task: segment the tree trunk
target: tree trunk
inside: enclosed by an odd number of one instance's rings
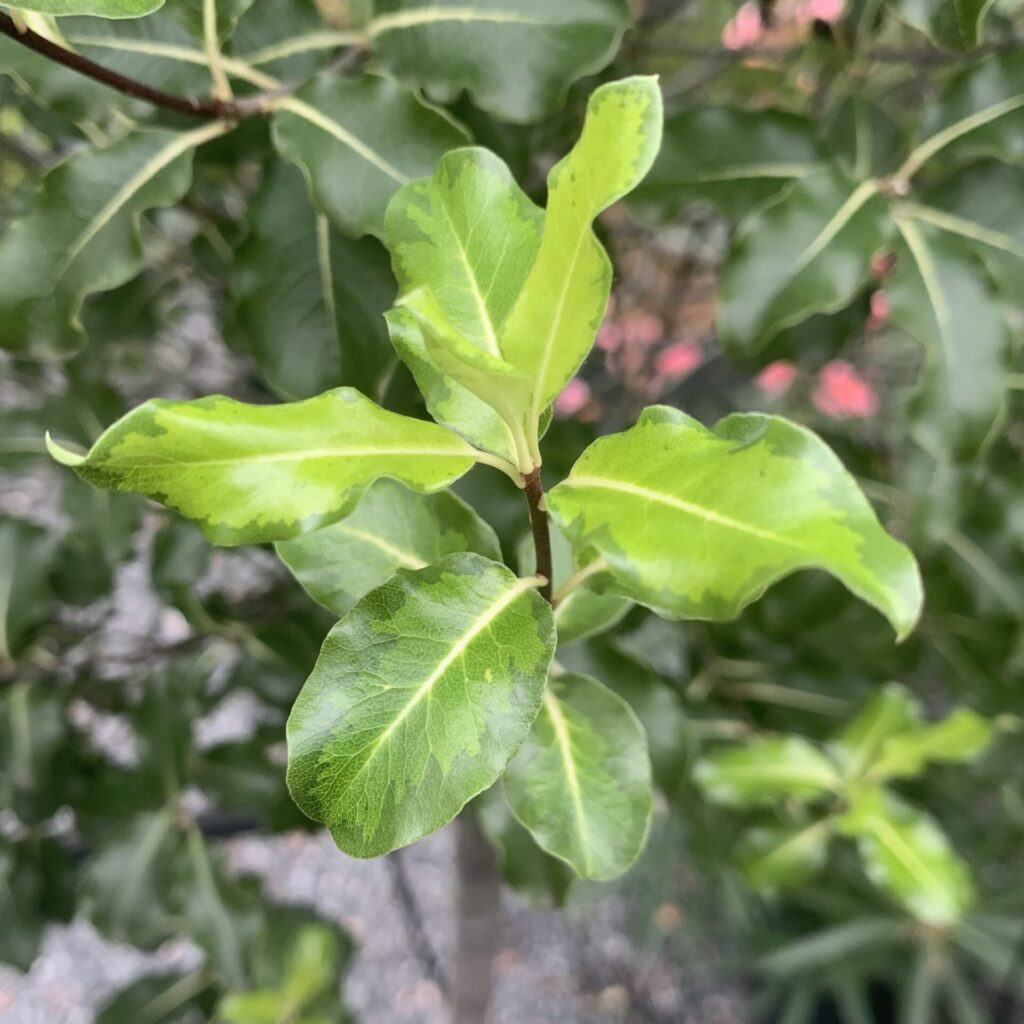
[[[493,963],[499,947],[501,920],[500,895],[500,881],[494,849],[480,830],[474,818],[464,812],[456,821],[457,917],[455,980],[452,996],[453,1024],[485,1024],[493,987],[492,979]]]

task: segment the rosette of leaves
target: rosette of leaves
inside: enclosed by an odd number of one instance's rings
[[[579,141],[549,173],[546,207],[533,205],[500,159],[479,147],[445,153],[430,176],[403,185],[390,201],[383,224],[400,292],[387,321],[395,347],[413,374],[436,424],[391,412],[344,387],[303,401],[256,407],[217,396],[190,402],[150,401],[112,426],[84,454],[50,440],[53,457],[97,486],[145,494],[193,519],[216,544],[272,543],[309,592],[342,617],[330,632],[288,719],[288,785],[301,810],[329,827],[341,849],[360,857],[380,855],[441,827],[502,776],[509,808],[542,848],[587,877],[605,880],[626,871],[643,846],[651,814],[651,771],[644,727],[628,704],[595,677],[565,671],[553,661],[559,632],[558,608],[582,591],[617,599],[575,602],[566,640],[613,627],[624,601],[635,601],[669,618],[731,619],[779,578],[801,569],[824,569],[888,618],[900,638],[912,630],[921,606],[920,582],[911,552],[888,534],[838,458],[813,433],[777,417],[732,415],[711,430],[675,409],[649,408],[634,428],[594,443],[545,499],[541,485],[542,443],[552,402],[587,357],[608,302],[612,265],[592,226],[602,211],[631,191],[650,169],[662,137],[661,95],[655,78],[635,77],[602,86],[592,93]],[[534,535],[536,573],[518,576],[501,562],[493,531],[446,489],[478,464],[503,472],[525,491]],[[548,514],[573,548],[553,580]]]
[[[969,763],[984,754],[996,735],[995,724],[967,708],[959,709],[940,721],[927,723],[915,698],[903,687],[893,683],[882,690],[823,748],[797,736],[755,739],[713,752],[696,763],[695,778],[707,798],[740,810],[772,809],[771,819],[750,827],[741,849],[740,866],[751,885],[767,892],[805,883],[826,866],[829,844],[839,836],[854,840],[867,878],[916,919],[938,927],[951,927],[970,909],[974,890],[970,872],[935,819],[897,794],[890,783],[918,777],[932,763]],[[790,809],[780,822],[778,810],[785,805]]]

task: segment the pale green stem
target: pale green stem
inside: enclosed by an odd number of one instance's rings
[[[233,92],[223,64],[217,27],[217,15],[216,0],[203,0],[204,47],[212,81],[212,93],[215,98],[226,102],[233,99]]]
[[[608,565],[606,558],[600,557],[573,573],[555,592],[554,599],[556,603],[561,602],[589,578],[607,569]]]

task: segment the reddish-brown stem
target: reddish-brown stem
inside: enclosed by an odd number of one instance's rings
[[[547,581],[540,589],[540,593],[548,602],[552,602],[552,578],[553,572],[548,515],[544,502],[544,494],[541,478],[541,472],[539,466],[526,476],[524,490],[528,504],[536,556],[536,573]]]
[[[194,117],[216,120],[223,119],[239,119],[257,112],[249,109],[244,110],[234,103],[215,99],[197,99],[170,94],[115,72],[59,45],[29,29],[21,30],[9,15],[0,12],[0,32],[37,53],[130,96],[147,101],[159,107]]]

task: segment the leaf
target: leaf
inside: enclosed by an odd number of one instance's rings
[[[136,18],[149,14],[163,6],[164,0],[18,0],[17,6],[22,9],[60,16],[69,15],[92,15],[108,18]]]
[[[48,618],[54,599],[50,579],[58,549],[55,535],[21,520],[0,517],[0,664],[20,653],[32,631]]]
[[[741,869],[745,878],[754,888],[768,892],[805,883],[825,865],[831,833],[831,824],[826,820],[790,827],[772,827],[752,829],[745,835],[740,854]]]
[[[869,504],[834,454],[812,432],[780,418],[753,414],[728,416],[711,431],[674,408],[650,406],[631,430],[598,440],[585,451],[567,479],[550,491],[547,502],[557,522],[581,552],[596,552],[605,557],[616,590],[671,618],[732,619],[771,584],[799,568],[824,568],[858,596],[884,613],[901,639],[914,627],[922,601],[919,573],[908,549],[885,534]]]
[[[495,411],[507,428],[520,472],[528,473],[533,465],[528,448],[528,441],[533,382],[527,374],[519,371],[504,360],[477,346],[459,334],[449,321],[433,293],[425,289],[419,289],[401,298],[399,305],[413,316],[419,326],[427,355],[438,370]]]
[[[922,723],[887,738],[882,744],[878,755],[870,765],[868,773],[873,780],[918,775],[928,762],[962,763],[974,760],[987,749],[995,734],[994,724],[967,707],[957,709],[940,722],[926,725]]]
[[[238,250],[229,281],[233,304],[230,332],[235,345],[253,355],[265,380],[285,399],[308,398],[343,382],[373,395],[387,369],[394,361],[381,316],[393,303],[395,289],[385,252],[373,239],[350,240],[332,227],[325,216],[311,208],[299,172],[278,161],[272,165],[260,193],[250,202],[248,214],[249,235]]]
[[[968,869],[952,849],[946,836],[931,817],[909,806],[882,790],[872,789],[855,795],[849,811],[836,820],[840,829],[857,839],[858,847],[868,877],[877,886],[889,892],[921,921],[936,925],[947,925],[957,920],[968,907],[973,897],[973,886]]]
[[[887,740],[919,727],[921,720],[919,704],[906,688],[898,684],[889,684],[880,691],[841,732],[829,748],[844,767],[844,778],[855,779],[871,768]]]
[[[718,332],[724,344],[747,353],[763,347],[784,328],[817,313],[834,312],[848,304],[868,277],[870,256],[885,243],[889,232],[886,204],[874,180],[859,181],[837,167],[798,180],[789,190],[752,213],[741,225],[723,268],[719,291]]]
[[[465,502],[448,492],[427,495],[417,494],[390,480],[381,480],[370,488],[351,515],[333,525],[278,544],[275,550],[310,595],[337,614],[345,614],[366,594],[387,581],[398,568],[421,570],[447,555],[470,550],[498,562],[501,550],[493,530]]]
[[[355,79],[325,74],[309,82],[277,105],[274,121],[274,143],[282,156],[303,168],[314,202],[341,232],[357,237],[369,233],[383,239],[385,209],[389,200],[401,185],[432,171],[438,158],[447,150],[465,144],[467,134],[444,113],[421,102],[414,93],[391,80],[367,74]]]
[[[175,877],[177,860],[185,855],[185,837],[176,821],[173,808],[165,807],[158,811],[139,813],[130,818],[93,853],[83,872],[81,899],[91,920],[112,941],[129,943],[145,948],[153,948],[175,934],[178,925],[175,903]]]
[[[648,834],[652,804],[651,768],[643,728],[628,704],[597,680],[583,675],[560,675],[549,682],[542,709],[522,749],[510,763],[504,777],[505,792],[514,813],[544,850],[568,862],[581,877],[605,881],[620,875],[634,863]]]
[[[543,908],[563,906],[576,876],[567,863],[547,853],[539,847],[529,831],[515,817],[509,805],[502,786],[496,785],[479,796],[474,804],[480,826],[498,851],[501,870],[507,883],[532,906]]]
[[[48,174],[29,211],[9,226],[0,244],[0,318],[4,322],[3,345],[18,352],[40,355],[66,351],[77,344],[81,332],[80,311],[87,294],[116,288],[138,273],[145,261],[137,234],[139,219],[146,210],[173,204],[183,196],[191,182],[192,150],[229,129],[217,122],[186,133],[136,132],[105,149],[83,149]]]
[[[589,352],[607,307],[611,281],[611,265],[607,254],[592,232],[592,221],[603,210],[632,190],[648,171],[661,143],[662,105],[656,78],[634,77],[603,85],[591,95],[581,137],[570,153],[553,168],[548,177],[548,200],[541,243],[533,264],[498,341],[504,359],[534,380],[531,416],[534,449],[542,413],[572,377]]]
[[[792,114],[770,109],[751,111],[728,108],[703,107],[679,112],[665,121],[664,142],[647,177],[635,190],[629,203],[649,221],[667,221],[695,202],[706,202],[716,207],[727,221],[733,224],[791,184],[823,169],[823,156],[812,121]]]
[[[264,406],[250,405],[217,395],[189,402],[150,400],[110,427],[83,457],[47,440],[52,457],[98,487],[145,494],[193,519],[214,543],[229,545],[284,540],[344,518],[371,482],[389,476],[418,491],[442,490],[469,470],[477,454],[455,435],[436,425],[386,411],[352,389],[340,388],[301,402]]]
[[[503,359],[498,338],[537,254],[544,215],[519,188],[505,164],[487,150],[473,148],[450,151],[441,158],[432,177],[407,184],[394,195],[386,213],[385,234],[402,295],[429,288],[455,333],[494,358]],[[515,442],[508,427],[485,401],[458,382],[451,380],[429,354],[423,331],[410,323],[410,315],[399,311],[388,317],[393,341],[414,374],[435,418],[466,436],[473,443],[515,462]]]
[[[135,1024],[139,1021],[150,1021],[154,1024],[185,1024],[208,1016],[212,1008],[209,1004],[210,981],[201,971],[189,974],[167,973],[145,975],[123,989],[98,1007],[94,1024]],[[199,999],[205,993],[207,998]]]
[[[895,270],[885,283],[892,321],[925,346],[925,360],[919,387],[911,407],[915,434],[922,446],[936,457],[970,460],[982,450],[1004,417],[1007,366],[1011,348],[1009,327],[976,252],[977,245],[909,218],[899,217],[897,223],[901,237]]]
[[[304,813],[328,826],[340,848],[355,857],[373,857],[414,841],[448,823],[471,798],[491,785],[523,742],[540,706],[555,639],[550,608],[536,591],[536,579],[517,579],[508,569],[477,554],[450,555],[434,565],[416,572],[400,568],[386,584],[366,595],[328,635],[317,664],[294,705],[288,724],[288,788]]]
[[[977,46],[981,39],[982,23],[994,0],[950,0],[936,5],[924,0],[895,0],[893,5],[899,14],[910,24],[928,33],[942,46],[953,49],[967,50]]]
[[[813,745],[799,737],[757,739],[720,750],[701,759],[694,768],[694,778],[709,799],[732,806],[745,807],[774,803],[781,798],[813,799],[837,791],[841,780],[833,763]]]
[[[66,800],[61,771],[54,765],[55,757],[68,743],[63,696],[52,682],[19,682],[10,686],[0,696],[0,803],[26,825],[33,825],[53,815]]]
[[[438,4],[424,0],[375,0],[375,16],[368,25],[369,44],[382,67],[403,80],[424,86],[443,103],[451,102],[465,88],[476,105],[504,122],[531,123],[553,113],[564,104],[569,85],[579,78],[597,72],[611,60],[630,21],[626,0],[561,0],[556,4],[538,0],[464,0],[460,3]]]
[[[824,967],[831,967],[848,962],[851,957],[864,951],[875,951],[904,944],[906,940],[905,922],[891,917],[858,917],[835,926],[822,929],[772,952],[758,961],[757,967],[768,975],[784,978],[817,971]]]

